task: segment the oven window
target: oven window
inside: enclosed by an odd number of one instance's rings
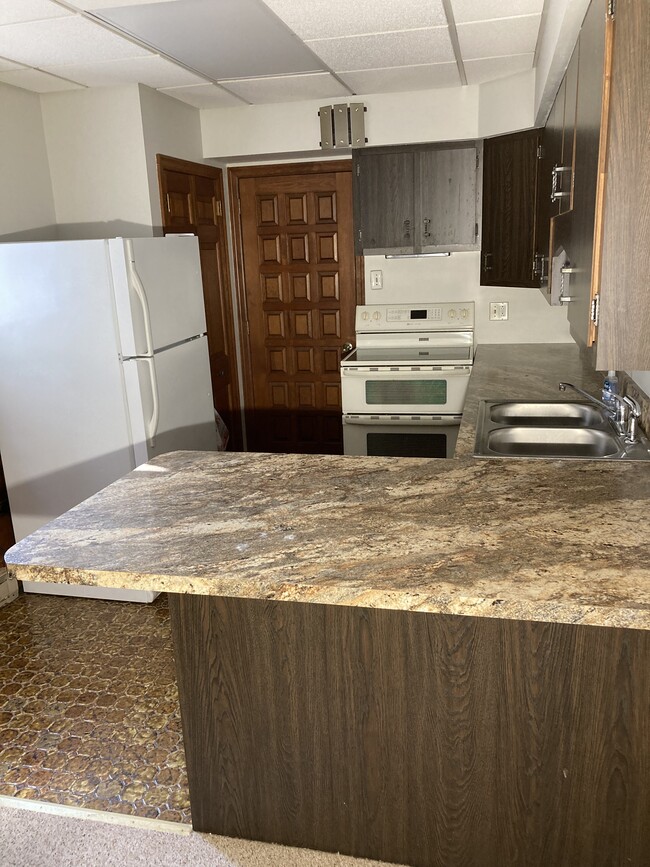
[[[442,433],[401,433],[400,432],[367,433],[366,438],[367,455],[372,456],[405,457],[441,458],[447,457],[447,436]]]
[[[367,380],[365,384],[366,388],[366,404],[371,405],[444,405],[447,401],[447,381],[444,379],[428,380],[397,380],[379,381]]]

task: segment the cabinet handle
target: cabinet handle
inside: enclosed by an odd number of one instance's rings
[[[406,239],[410,239],[410,233],[411,223],[410,219],[406,219],[403,224],[404,226],[404,235]]]
[[[429,231],[429,226],[431,222],[431,220],[427,218],[426,217],[423,221],[423,237],[425,238],[429,238],[431,237],[431,233]]]
[[[562,304],[570,302],[577,300],[577,296],[566,296],[560,295],[558,299],[560,304]]]
[[[493,255],[491,252],[483,253],[483,270],[486,271],[492,270],[492,265],[487,262],[492,260]]]
[[[552,170],[552,179],[551,202],[554,202],[560,199],[570,197],[570,192],[564,192],[558,189],[559,177],[560,174],[566,172],[572,172],[572,166],[561,166],[555,165]]]

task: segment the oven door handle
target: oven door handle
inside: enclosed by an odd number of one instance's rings
[[[368,378],[375,378],[379,376],[384,376],[396,379],[403,377],[410,377],[421,378],[422,373],[426,375],[430,378],[445,378],[457,376],[468,377],[471,372],[471,366],[466,367],[435,370],[426,369],[422,370],[397,370],[388,368],[384,369],[352,368],[341,367],[341,375],[345,377]]]
[[[353,425],[376,426],[382,425],[399,426],[411,425],[424,426],[457,426],[461,423],[462,415],[458,414],[453,414],[442,416],[409,416],[411,415],[389,416],[351,415],[343,414],[343,423]]]

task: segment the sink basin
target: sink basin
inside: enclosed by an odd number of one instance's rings
[[[606,431],[581,427],[572,428],[511,426],[500,428],[490,431],[487,437],[487,446],[489,450],[500,455],[542,457],[603,458],[617,454],[620,450],[617,438]]]
[[[546,401],[534,402],[503,402],[493,404],[490,408],[490,418],[492,422],[499,424],[553,427],[591,427],[601,424],[604,420],[602,412],[596,407],[585,403],[562,401]]]
[[[478,457],[513,458],[608,460],[650,460],[650,443],[640,432],[638,442],[630,445],[616,430],[606,413],[588,402],[574,401],[495,401],[481,401],[479,408],[474,456]]]

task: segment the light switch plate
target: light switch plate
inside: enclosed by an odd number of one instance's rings
[[[370,289],[383,289],[383,274],[382,270],[370,270]]]
[[[489,302],[489,320],[494,321],[503,321],[508,319],[508,302]]]

